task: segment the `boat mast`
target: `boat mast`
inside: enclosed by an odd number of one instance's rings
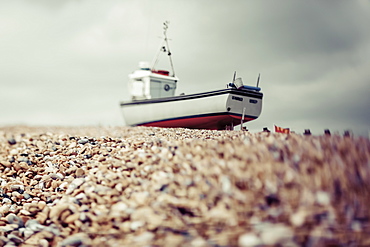
[[[158,61],[159,57],[161,51],[166,52],[169,57],[170,62],[172,70],[173,75],[171,76],[175,76],[175,73],[173,64],[170,50],[167,36],[167,32],[169,21],[165,21],[163,24],[164,34],[164,40],[165,46],[163,45],[157,55],[152,69],[155,67]]]
[[[173,74],[174,77],[175,75],[175,73],[173,64],[170,50],[168,42],[167,33],[168,26],[169,22],[167,21],[165,22],[164,23],[164,33],[166,45],[168,50],[168,54],[172,70]]]

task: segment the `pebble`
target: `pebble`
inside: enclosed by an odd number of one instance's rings
[[[289,243],[293,237],[294,235],[292,229],[287,226],[280,224],[272,224],[270,225],[265,227],[262,231],[260,235],[263,244],[268,245],[276,245],[280,244],[285,245]]]
[[[8,143],[11,145],[15,145],[17,143],[15,139],[14,138],[10,138],[9,140],[8,138]]]
[[[85,138],[83,138],[79,140],[78,143],[81,144],[85,144],[89,142],[89,140]]]
[[[86,234],[84,233],[78,233],[71,236],[68,236],[67,238],[60,242],[60,246],[62,247],[67,246],[88,246],[90,241],[90,240]]]
[[[12,213],[11,213],[7,215],[6,218],[7,222],[10,224],[16,224],[20,227],[23,227],[24,225],[24,223],[22,219],[16,215]]]
[[[300,227],[305,223],[306,219],[308,213],[304,210],[300,210],[294,213],[290,216],[290,222],[293,226],[298,227]]]
[[[140,228],[145,225],[145,222],[143,221],[132,221],[130,225],[130,229],[133,231],[135,231],[139,229]]]
[[[139,235],[134,238],[134,241],[138,243],[143,244],[151,242],[155,236],[154,233],[146,231],[146,232],[143,233]]]
[[[85,179],[83,178],[77,178],[75,179],[74,179],[68,187],[66,191],[66,194],[70,194],[75,190],[79,188],[85,181]]]
[[[2,203],[0,207],[0,246],[100,246],[284,246],[347,245],[366,246],[370,244],[370,214],[368,209],[370,194],[370,142],[368,138],[344,137],[335,135],[305,136],[296,134],[252,133],[245,131],[221,131],[135,127],[78,127],[74,128],[11,126],[0,128],[0,194]]]
[[[76,173],[75,171],[76,177],[80,177],[84,175],[85,173],[84,169],[80,168],[77,168]]]
[[[27,200],[31,198],[30,194],[26,193],[23,193],[23,197],[26,201]]]
[[[327,193],[323,191],[318,191],[316,194],[316,200],[319,205],[321,205],[326,206],[330,204],[330,195]]]
[[[17,245],[21,244],[23,241],[23,239],[19,237],[14,234],[8,234],[7,239],[8,239]]]
[[[0,226],[0,232],[4,232],[7,233],[17,230],[19,227],[19,225],[17,224],[8,224],[4,226]]]
[[[38,232],[44,229],[46,227],[42,225],[36,220],[32,219],[31,219],[27,221],[25,225],[26,228],[34,232]]]
[[[258,246],[262,245],[262,241],[261,240],[256,234],[252,233],[247,233],[240,235],[238,239],[238,245],[241,247],[251,247]]]

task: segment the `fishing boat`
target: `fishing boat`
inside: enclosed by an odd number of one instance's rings
[[[232,81],[226,85],[226,88],[218,90],[186,95],[175,95],[177,84],[179,80],[175,75],[174,69],[168,44],[167,33],[168,23],[164,22],[164,42],[161,47],[160,51],[166,52],[170,60],[172,72],[165,70],[159,70],[155,69],[158,59],[158,54],[152,66],[145,62],[141,62],[138,69],[129,75],[129,91],[131,95],[131,101],[127,102],[121,102],[120,106],[127,125],[132,126],[173,127],[177,127],[197,129],[208,129],[217,130],[232,129],[236,126],[258,118],[261,112],[263,94],[258,86],[260,76],[258,76],[257,82],[257,86],[250,86],[244,85],[241,78],[237,78],[235,73]]]

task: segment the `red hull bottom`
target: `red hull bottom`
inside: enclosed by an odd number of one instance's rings
[[[235,126],[241,124],[242,116],[238,115],[232,115],[227,113],[225,114],[213,115],[193,116],[181,118],[172,119],[168,119],[154,122],[138,124],[138,126],[158,127],[173,128],[181,128],[202,129],[219,130],[223,130],[227,128],[227,126]],[[256,119],[249,117],[245,117],[243,122],[247,122]]]

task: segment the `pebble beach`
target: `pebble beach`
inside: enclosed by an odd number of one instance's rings
[[[194,130],[179,128],[121,127],[44,127],[10,126],[0,128],[0,246],[197,246],[370,246],[370,142],[368,138],[336,135],[310,135],[239,131]]]

